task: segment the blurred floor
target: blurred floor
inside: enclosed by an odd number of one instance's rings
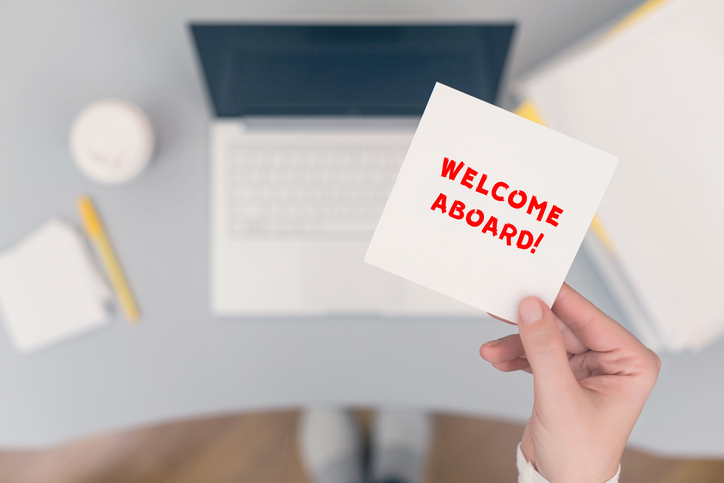
[[[170,424],[99,437],[39,452],[0,451],[0,482],[5,483],[137,483],[190,483],[194,482],[213,483],[307,483],[296,453],[295,436],[297,412],[276,412],[222,417]],[[523,426],[473,418],[454,416],[436,416],[436,439],[427,471],[427,483],[488,482],[516,482],[515,449],[523,432]],[[624,456],[621,483],[677,483],[684,482],[711,483],[724,481],[724,461],[671,460],[658,458],[628,449]],[[364,425],[369,419],[369,411],[359,411],[359,417]]]

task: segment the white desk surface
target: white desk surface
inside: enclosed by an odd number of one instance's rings
[[[127,427],[196,416],[314,404],[408,405],[524,421],[532,404],[532,386],[529,374],[500,374],[477,356],[481,343],[516,330],[497,321],[273,320],[214,319],[207,311],[207,260],[208,190],[206,136],[210,115],[186,25],[188,20],[312,19],[311,15],[361,21],[412,18],[432,22],[514,18],[520,21],[512,74],[516,74],[589,30],[632,6],[636,1],[555,0],[550,2],[461,0],[450,2],[395,0],[364,2],[322,0],[250,2],[230,1],[85,1],[45,2],[12,0],[0,3],[0,248],[6,247],[48,218],[61,215],[76,221],[75,196],[88,191],[98,204],[143,312],[143,322],[134,328],[119,320],[106,328],[27,357],[12,351],[4,330],[0,330],[0,447],[42,446]],[[632,445],[675,454],[724,455],[724,386],[715,382],[724,363],[724,342],[698,354],[664,355],[660,380],[632,436]],[[68,158],[67,133],[74,115],[91,101],[108,96],[125,98],[138,104],[149,114],[157,131],[160,151],[151,169],[130,184],[105,188],[84,178]],[[579,255],[567,280],[615,317],[616,310],[584,255]]]

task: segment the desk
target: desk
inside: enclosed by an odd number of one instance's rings
[[[532,386],[529,374],[500,374],[477,356],[480,343],[516,330],[497,321],[271,320],[214,319],[207,311],[208,207],[207,136],[209,110],[185,25],[188,19],[270,19],[304,14],[361,15],[417,15],[430,20],[519,19],[520,27],[511,74],[516,74],[594,26],[631,6],[635,1],[486,2],[467,0],[450,3],[443,17],[440,1],[337,2],[324,0],[251,2],[229,1],[188,1],[172,2],[75,0],[62,2],[11,1],[0,4],[0,207],[0,247],[8,246],[43,221],[58,214],[76,220],[75,197],[83,191],[92,194],[98,205],[144,314],[141,324],[134,328],[119,320],[109,327],[26,357],[12,352],[4,330],[0,330],[0,447],[30,447],[53,444],[101,432],[171,420],[230,412],[298,406],[303,404],[408,405],[524,421],[532,405]],[[696,355],[664,356],[660,380],[631,438],[633,445],[669,453],[724,455],[724,387],[713,383],[724,364],[724,343]],[[151,168],[132,183],[105,188],[84,178],[71,162],[67,148],[67,132],[75,113],[93,100],[110,96],[130,99],[147,111],[157,131],[160,152]],[[577,257],[568,281],[614,316],[619,315],[584,254]]]

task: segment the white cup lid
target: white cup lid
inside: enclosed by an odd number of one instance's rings
[[[79,114],[72,125],[69,142],[71,154],[78,168],[88,177],[98,182],[113,184],[125,182],[139,174],[151,160],[154,142],[151,124],[142,110],[129,102],[117,99],[102,99],[91,104]]]

